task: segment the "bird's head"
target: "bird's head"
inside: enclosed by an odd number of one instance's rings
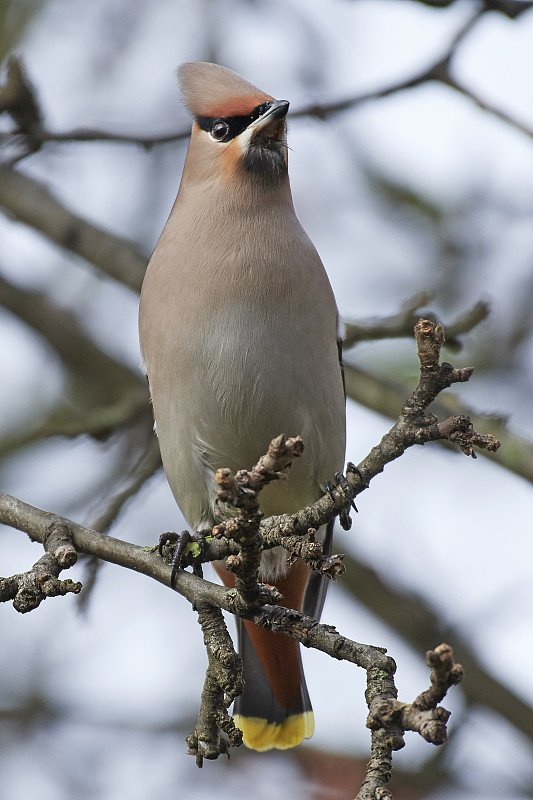
[[[193,62],[184,64],[177,70],[185,104],[195,118],[188,158],[188,169],[193,171],[196,178],[248,181],[262,185],[278,185],[287,175],[286,117],[290,102],[283,100],[277,101],[227,68],[209,62]]]

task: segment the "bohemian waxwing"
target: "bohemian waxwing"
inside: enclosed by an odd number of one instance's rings
[[[191,528],[206,532],[221,519],[215,504],[214,472],[219,468],[251,468],[278,433],[304,437],[304,455],[293,464],[288,481],[271,483],[259,496],[264,515],[293,513],[318,499],[327,480],[343,468],[345,441],[345,405],[338,351],[338,314],[332,290],[320,258],[295,215],[288,178],[286,132],[287,101],[277,101],[226,68],[211,63],[197,62],[181,65],[179,76],[185,104],[195,118],[178,196],[146,271],[140,303],[140,342],[147,370],[164,469],[174,496]],[[314,722],[297,642],[245,622],[239,625],[239,648],[244,662],[245,690],[235,703],[234,716],[247,746],[256,750],[293,747],[313,734]],[[301,560],[288,567],[286,551],[278,548],[262,553],[260,580],[277,586],[287,606],[318,617],[325,591]],[[233,576],[220,565],[215,567],[225,586],[233,586]]]

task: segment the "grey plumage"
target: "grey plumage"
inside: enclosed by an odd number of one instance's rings
[[[295,215],[288,178],[285,118],[289,104],[271,97],[223,67],[202,62],[182,66],[180,76],[186,103],[196,117],[178,196],[147,269],[140,304],[140,341],[148,374],[163,463],[171,489],[191,528],[206,531],[218,521],[213,474],[220,466],[236,470],[253,466],[277,434],[302,435],[305,445],[304,455],[294,463],[287,481],[271,483],[261,494],[261,508],[266,515],[294,512],[318,499],[327,480],[343,467],[345,440],[345,405],[337,347],[338,312],[328,278],[316,250]],[[236,704],[235,717],[248,747],[260,750],[292,747],[313,733],[314,723],[297,644],[243,621],[240,631],[246,688]],[[284,549],[276,548],[261,555],[261,579],[277,584],[291,607],[320,615],[325,592],[320,580],[309,580],[309,570],[299,559],[289,567]],[[214,565],[226,585],[232,586],[233,576]]]

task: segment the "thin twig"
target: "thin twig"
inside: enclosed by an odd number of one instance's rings
[[[346,322],[346,331],[343,343],[343,350],[347,350],[362,341],[373,341],[385,339],[411,337],[414,325],[421,314],[420,308],[426,305],[432,298],[427,292],[419,292],[403,304],[398,313],[385,317],[375,317],[357,322]],[[490,303],[486,300],[480,300],[451,323],[442,323],[446,331],[446,345],[450,350],[459,351],[462,346],[459,336],[469,332],[489,315],[491,308]],[[423,316],[435,323],[442,322],[436,314],[424,312]]]
[[[508,430],[506,416],[494,413],[483,414],[467,405],[454,393],[443,393],[433,402],[432,411],[439,417],[445,417],[449,415],[466,416],[471,419],[476,430],[483,434],[490,432],[501,442],[501,448],[496,452],[485,449],[479,450],[479,455],[499,464],[506,469],[533,483],[533,443]],[[345,377],[347,396],[358,403],[393,419],[397,417],[405,397],[409,390],[407,385],[381,377],[353,364],[345,363]],[[440,444],[450,444],[441,440]]]
[[[133,468],[126,477],[126,485],[119,491],[113,494],[104,508],[100,508],[98,514],[91,522],[91,527],[103,533],[107,533],[121,512],[128,500],[135,496],[144,485],[155,473],[162,466],[158,440],[152,435],[144,452],[136,461]],[[85,610],[91,598],[97,579],[100,568],[103,562],[95,557],[87,559],[84,565],[84,571],[83,582],[84,590],[78,597],[79,610]],[[132,438],[137,438],[138,434],[136,427],[127,433]],[[124,472],[122,465],[119,465],[120,475],[123,476]]]
[[[510,18],[516,18],[531,5],[526,2],[517,3],[512,0],[485,0],[484,4],[474,13],[452,38],[443,56],[414,76],[387,86],[331,102],[311,103],[291,112],[290,118],[314,117],[322,119],[356,108],[368,102],[381,99],[418,86],[428,81],[440,81],[468,97],[486,112],[504,121],[529,137],[533,137],[533,130],[523,123],[481,99],[451,76],[449,69],[451,61],[456,54],[459,46],[484,14],[491,10],[500,10]],[[19,64],[19,71],[25,76],[19,87],[21,93],[11,107],[5,104],[4,109],[12,115],[17,125],[17,130],[2,137],[5,141],[25,134],[28,139],[26,150],[18,157],[22,158],[49,143],[104,142],[135,145],[148,149],[184,140],[190,135],[190,127],[186,126],[180,130],[155,136],[123,134],[93,129],[78,129],[68,132],[55,132],[44,129],[38,104],[30,82]],[[31,125],[18,109],[25,99],[31,108],[35,108],[38,113],[39,124],[35,124],[35,114],[30,114]]]
[[[342,585],[348,592],[401,636],[416,651],[424,651],[434,639],[436,631],[448,641],[454,641],[454,651],[464,668],[468,678],[463,685],[463,692],[469,706],[484,705],[505,718],[526,736],[533,740],[533,708],[523,699],[489,673],[476,655],[471,642],[467,641],[460,629],[450,624],[444,625],[443,621],[423,597],[400,589],[379,575],[373,569],[350,556],[346,556],[346,571]]]

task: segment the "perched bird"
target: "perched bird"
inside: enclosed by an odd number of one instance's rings
[[[302,435],[305,446],[303,457],[294,463],[288,481],[271,483],[260,495],[263,514],[294,513],[322,495],[326,481],[343,468],[345,441],[345,405],[338,351],[338,310],[323,264],[295,215],[288,178],[286,132],[287,101],[278,101],[226,68],[205,61],[183,64],[178,72],[185,104],[195,118],[179,193],[147,269],[140,302],[140,342],[148,376],[163,463],[172,492],[191,528],[205,532],[221,520],[215,504],[214,472],[219,468],[251,468],[277,434]],[[314,724],[297,642],[246,622],[240,625],[239,645],[244,664],[245,692],[235,703],[234,718],[248,747],[258,750],[291,748],[313,734]],[[262,553],[260,580],[278,587],[287,606],[317,616],[321,611],[325,590],[301,559],[288,567],[286,552],[279,548]],[[220,565],[215,567],[226,586],[233,586],[233,576]]]

